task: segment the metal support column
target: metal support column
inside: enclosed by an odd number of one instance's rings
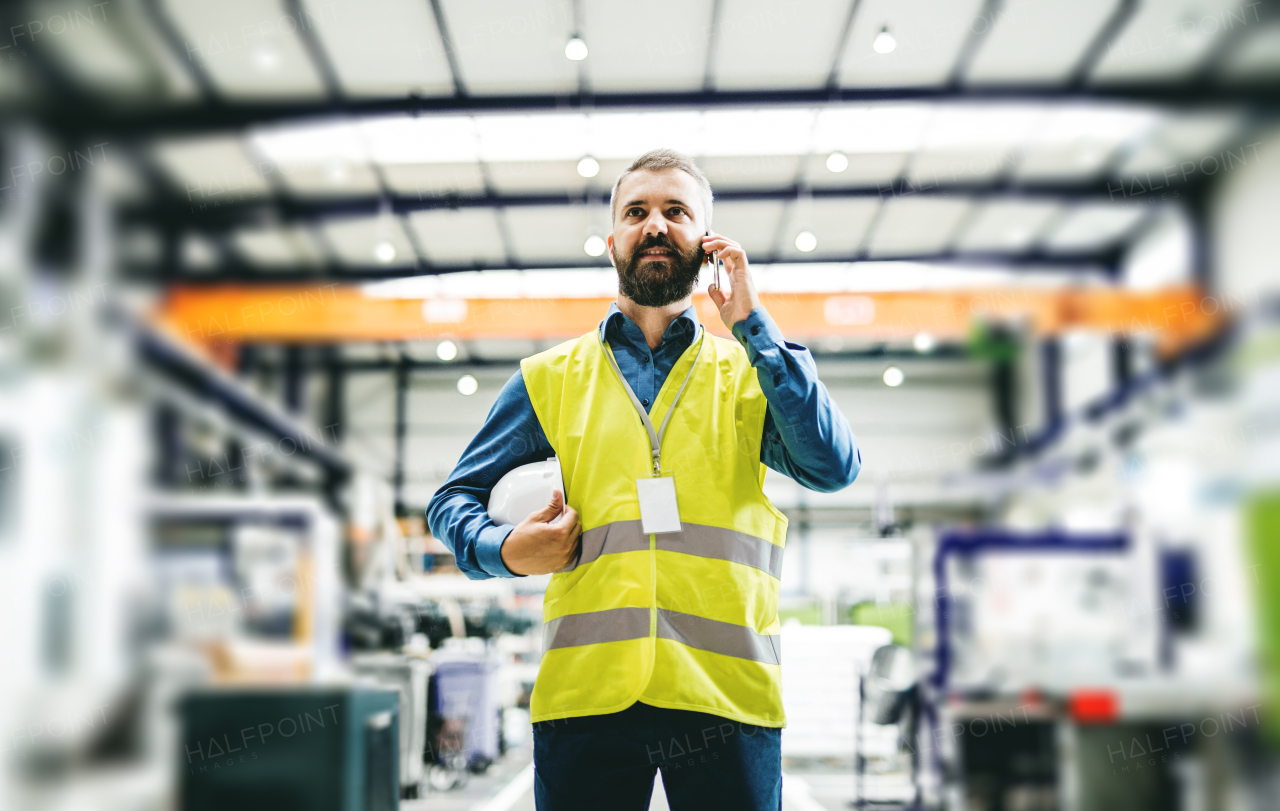
[[[405,515],[404,492],[405,441],[407,430],[407,396],[409,385],[410,365],[402,353],[395,372],[396,399],[395,404],[395,459],[393,484],[396,516]]]
[[[299,415],[304,411],[305,403],[305,392],[306,372],[303,362],[303,350],[301,346],[295,345],[288,345],[284,350],[283,400],[286,411],[293,415]]]

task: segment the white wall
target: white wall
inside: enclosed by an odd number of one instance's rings
[[[1214,233],[1216,284],[1219,293],[1250,303],[1280,295],[1280,274],[1277,270],[1277,259],[1280,255],[1280,231],[1275,218],[1280,209],[1280,127],[1246,139],[1257,146],[1246,148],[1247,167],[1238,167],[1223,176],[1216,197],[1211,227]]]

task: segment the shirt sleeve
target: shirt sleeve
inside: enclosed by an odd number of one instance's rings
[[[860,470],[861,460],[855,437],[847,421],[818,377],[813,357],[805,347],[785,341],[779,329],[762,307],[757,307],[748,317],[733,326],[733,334],[746,350],[768,404],[761,449],[761,460],[769,467],[790,477],[807,488],[821,492],[834,492],[852,484]]]
[[[489,494],[504,474],[521,465],[545,460],[555,454],[536,416],[521,374],[518,370],[504,386],[480,430],[465,450],[446,482],[433,496],[426,510],[426,518],[432,534],[452,550],[459,568],[468,578],[514,577],[502,561],[500,548],[514,526],[496,524],[487,513]]]

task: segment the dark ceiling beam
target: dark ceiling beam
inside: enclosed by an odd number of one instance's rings
[[[298,36],[314,68],[324,85],[326,94],[331,102],[338,102],[343,98],[344,93],[339,74],[313,25],[308,24],[306,13],[302,6],[301,0],[284,0],[288,15],[293,19],[303,21],[298,27]]]
[[[606,269],[610,267],[606,260],[584,256],[560,261],[544,261],[501,266],[488,265],[421,265],[309,267],[260,267],[229,261],[215,269],[186,272],[175,270],[164,275],[159,281],[196,286],[250,283],[274,284],[312,282],[318,280],[346,283],[358,283],[421,276],[476,271],[571,269]],[[1094,251],[1057,254],[1038,250],[1016,253],[996,253],[949,251],[912,255],[870,257],[864,254],[839,256],[780,256],[758,255],[750,257],[754,264],[835,264],[853,262],[926,262],[953,265],[960,269],[988,269],[995,267],[1030,274],[1046,270],[1114,275],[1123,247],[1117,245]]]
[[[825,90],[829,93],[838,92],[840,70],[843,55],[851,38],[858,10],[862,0],[850,0],[850,4],[840,32],[827,76]]]
[[[77,133],[87,130],[107,134],[117,140],[233,130],[251,126],[329,117],[389,114],[477,114],[515,112],[553,112],[695,107],[706,108],[737,106],[785,106],[894,101],[1076,103],[1120,101],[1182,106],[1213,106],[1234,103],[1280,108],[1280,83],[1234,84],[1168,82],[1155,84],[1110,84],[1077,88],[1006,86],[864,89],[809,88],[793,90],[656,93],[438,97],[430,98],[416,96],[343,100],[338,102],[305,101],[167,104],[149,109],[111,104],[106,100],[74,109],[49,99],[39,99],[14,111],[32,116],[53,130]]]
[[[977,17],[970,22],[968,34],[958,54],[949,76],[949,85],[955,89],[963,84],[971,66],[986,41],[989,34],[995,27],[1003,4],[1003,0],[985,0]],[[980,29],[974,24],[980,20],[984,22]]]
[[[1084,88],[1087,84],[1096,68],[1114,42],[1121,34],[1138,9],[1138,0],[1120,0],[1103,23],[1072,69],[1068,84],[1075,88]]]
[[[459,99],[467,98],[468,94],[458,55],[448,22],[440,0],[429,0],[438,35],[449,69],[455,97]]]
[[[197,230],[216,230],[240,226],[313,221],[331,218],[379,215],[387,205],[393,214],[402,215],[425,210],[471,208],[491,208],[495,209],[548,206],[608,205],[608,192],[577,194],[505,194],[478,192],[432,198],[399,194],[309,199],[275,197],[243,203],[223,203],[212,197],[202,200],[176,199],[124,208],[121,214],[123,221],[185,225]],[[818,199],[889,199],[914,197],[1017,198],[1067,202],[1130,202],[1124,178],[1072,184],[1060,182],[934,183],[913,184],[900,180],[880,185],[867,184],[840,188],[811,188],[788,187],[718,190],[716,202],[761,201],[791,202],[801,195]]]
[[[75,73],[66,60],[49,48],[34,44],[24,46],[22,52],[23,62],[13,62],[18,79],[22,85],[22,95],[34,99],[48,99],[50,104],[77,107],[94,103],[91,89],[78,82]],[[30,6],[18,3],[0,3],[0,28],[5,32],[4,36],[14,41],[4,48],[11,48],[25,34],[13,32],[26,23]],[[20,54],[16,52],[5,58],[7,62]]]
[[[141,5],[146,18],[152,25],[171,54],[184,68],[199,90],[206,103],[216,103],[220,96],[216,84],[203,64],[191,51],[185,42],[177,26],[163,7],[161,0],[141,0]]]
[[[1219,74],[1257,31],[1275,25],[1280,15],[1280,2],[1269,0],[1268,2],[1242,3],[1238,9],[1244,19],[1244,24],[1239,26],[1234,25],[1220,34],[1196,69],[1195,77],[1203,82]],[[1238,10],[1233,7],[1227,14]],[[1247,19],[1252,11],[1253,20]]]
[[[703,84],[704,92],[711,92],[715,90],[716,79],[715,66],[718,51],[722,38],[722,33],[724,10],[724,0],[712,0],[711,17],[707,30],[707,52],[704,69]]]

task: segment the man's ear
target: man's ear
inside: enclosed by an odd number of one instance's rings
[[[616,269],[616,261],[614,257],[613,244],[613,236],[611,232],[606,238],[607,254],[610,262]]]

